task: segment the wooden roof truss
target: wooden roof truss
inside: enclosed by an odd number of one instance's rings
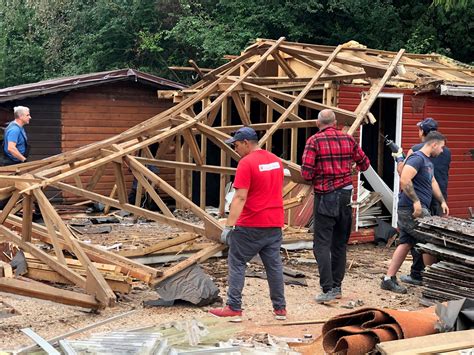
[[[298,115],[298,106],[317,110],[332,108],[339,120],[351,123],[349,133],[353,134],[362,122],[375,120],[368,112],[377,96],[394,73],[404,53],[403,48],[384,64],[344,55],[344,46],[338,46],[329,52],[289,43],[281,37],[278,41],[260,40],[245,50],[242,55],[214,70],[202,75],[202,80],[179,94],[179,101],[175,106],[116,136],[46,159],[0,168],[0,197],[9,201],[0,214],[0,241],[7,241],[30,253],[89,294],[96,298],[100,307],[113,306],[116,296],[91,261],[103,262],[118,265],[130,275],[146,282],[160,281],[193,263],[205,260],[225,247],[217,243],[171,268],[161,271],[135,262],[111,252],[80,241],[62,220],[43,191],[49,187],[112,207],[121,209],[146,218],[217,240],[222,229],[216,219],[205,212],[206,196],[206,177],[208,173],[220,174],[220,210],[223,215],[225,185],[235,170],[230,164],[231,160],[239,161],[240,156],[224,142],[231,132],[244,124],[264,133],[258,145],[270,149],[273,135],[282,128],[291,130],[291,159],[283,161],[293,180],[285,187],[284,195],[288,197],[293,187],[301,181],[300,168],[296,163],[297,128],[314,127],[314,120],[306,120]],[[354,112],[336,107],[327,96],[323,103],[306,98],[310,91],[326,83],[358,77],[369,81],[373,84]],[[199,225],[175,218],[163,200],[163,194],[175,200],[177,207],[189,209],[203,221]],[[113,167],[116,178],[108,196],[93,191],[107,167]],[[124,173],[129,168],[139,182],[136,204],[128,204]],[[174,187],[146,167],[150,165],[175,169],[176,183]],[[65,250],[75,255],[88,272],[85,278],[67,266],[64,258]],[[266,107],[266,122],[253,122],[250,100],[257,100]],[[192,201],[190,189],[193,170],[200,173],[200,206]],[[221,149],[220,164],[210,164],[207,158],[207,139]],[[146,191],[160,209],[159,213],[140,207],[141,191]],[[272,61],[277,63],[280,75],[269,77],[259,75],[260,69]],[[38,203],[45,222],[44,226],[31,221],[34,200]],[[301,76],[292,66],[295,61],[314,71],[313,75]],[[53,245],[54,257],[37,247],[35,239]],[[175,145],[176,161],[163,160],[166,149],[171,144]],[[241,125],[230,125],[230,106],[234,103]],[[297,84],[300,88],[289,91],[277,89],[279,84]],[[285,201],[285,208],[290,209],[298,204],[294,197]],[[161,144],[154,156],[148,147],[156,142]],[[85,175],[90,176],[86,185],[83,181]],[[195,111],[196,105],[200,105],[200,112]]]

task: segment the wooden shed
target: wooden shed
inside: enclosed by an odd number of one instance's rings
[[[64,152],[114,136],[173,106],[172,100],[157,97],[157,90],[178,89],[186,88],[182,84],[132,69],[122,69],[110,71],[60,78],[0,89],[0,124],[4,127],[6,123],[13,119],[13,106],[29,106],[32,117],[31,122],[26,128],[31,149],[30,160],[37,160]],[[110,183],[113,179],[113,171],[105,173],[96,188],[98,192],[110,191]],[[163,168],[161,176],[173,183],[175,179]],[[126,176],[128,184],[133,179],[127,172]],[[87,184],[87,175],[82,182]]]

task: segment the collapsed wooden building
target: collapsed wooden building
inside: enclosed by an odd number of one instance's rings
[[[204,210],[213,194],[218,202],[220,214],[224,216],[225,188],[239,159],[238,154],[224,142],[231,132],[242,126],[250,126],[262,134],[258,145],[285,157],[283,161],[288,177],[283,193],[288,222],[294,219],[303,200],[311,191],[310,185],[301,185],[299,160],[306,138],[314,132],[317,112],[326,108],[334,109],[339,124],[348,126],[348,134],[355,134],[362,123],[375,123],[377,118],[369,111],[387,83],[394,81],[417,81],[416,71],[426,71],[435,76],[447,73],[458,81],[472,84],[472,69],[440,63],[436,57],[427,57],[430,63],[418,62],[419,55],[405,54],[403,49],[397,53],[354,48],[350,44],[330,47],[291,43],[280,40],[259,40],[230,62],[205,74],[196,68],[203,79],[186,90],[158,92],[161,98],[172,97],[177,105],[113,137],[51,157],[18,165],[0,168],[0,198],[9,200],[0,215],[0,240],[15,244],[85,291],[90,296],[81,302],[92,307],[112,306],[116,301],[115,294],[93,262],[105,263],[120,266],[123,273],[148,283],[159,282],[194,263],[203,261],[226,247],[218,243],[214,243],[177,265],[161,270],[145,266],[115,253],[78,241],[45,195],[49,188],[119,209],[217,241],[222,229],[217,220]],[[351,109],[338,106],[338,85],[362,81],[364,94]],[[19,281],[0,278],[0,290],[53,299],[46,289],[44,295]],[[203,223],[190,223],[175,217],[169,206],[169,201],[177,207],[191,210]],[[134,204],[128,203],[125,173],[129,169],[138,182],[138,193]],[[106,195],[95,190],[107,168],[113,168],[115,179]],[[149,165],[174,169],[175,177],[174,186],[150,170]],[[80,274],[65,261],[64,250],[76,256],[87,274]],[[140,206],[143,191],[153,199],[161,211],[150,211]],[[38,201],[45,225],[32,222],[33,201]],[[47,254],[34,243],[38,240],[53,246],[54,255]],[[170,145],[174,146],[175,160],[163,159]],[[184,241],[178,237],[167,242],[168,247]],[[63,302],[74,303],[74,295],[64,295]],[[155,153],[149,148],[157,143],[159,147]]]

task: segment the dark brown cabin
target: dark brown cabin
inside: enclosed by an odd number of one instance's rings
[[[13,106],[29,106],[32,118],[26,129],[31,147],[30,160],[37,160],[58,154],[114,136],[139,123],[173,106],[172,99],[157,98],[157,90],[181,89],[186,87],[179,83],[131,69],[123,69],[55,79],[0,89],[0,124],[3,128],[13,117]],[[112,170],[103,176],[96,188],[98,193],[109,194],[111,187],[111,183],[114,179]],[[160,175],[174,185],[174,176],[163,168]],[[132,177],[127,173],[127,180],[130,184]],[[85,184],[87,177],[82,177]],[[69,196],[63,196],[67,201]]]

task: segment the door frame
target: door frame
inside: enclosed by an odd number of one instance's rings
[[[404,93],[380,93],[376,98],[384,98],[393,99],[397,100],[396,107],[395,143],[401,148],[402,136],[403,107],[403,101]],[[393,193],[392,224],[393,227],[397,228],[397,222],[398,200],[400,179],[397,170],[397,164],[394,160],[394,181],[392,189]],[[356,212],[356,219],[355,230],[358,231],[359,213],[359,208],[357,205]],[[362,126],[360,126],[359,139],[359,145],[362,146]],[[360,183],[360,177],[361,173],[359,171],[357,181],[358,187]],[[360,192],[358,188],[357,193],[357,199],[358,201]]]

